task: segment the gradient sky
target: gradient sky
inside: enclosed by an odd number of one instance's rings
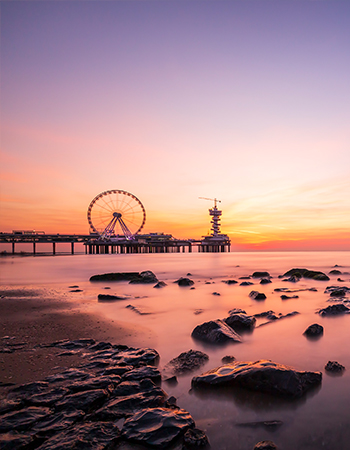
[[[33,229],[54,233],[88,233],[86,211],[90,202],[98,193],[111,189],[122,189],[133,193],[141,200],[148,214],[144,232],[166,232],[178,237],[199,238],[210,229],[208,210],[212,203],[197,197],[219,198],[223,212],[222,232],[230,234],[233,249],[350,249],[350,2],[334,0],[80,1],[2,1],[0,5],[1,19],[1,171],[0,230]]]

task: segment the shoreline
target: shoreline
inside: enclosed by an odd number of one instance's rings
[[[63,352],[53,348],[45,348],[40,345],[66,339],[71,340],[87,338],[135,347],[139,347],[146,334],[152,335],[150,330],[140,328],[124,322],[110,321],[103,317],[92,312],[81,312],[78,307],[69,301],[57,299],[44,294],[39,290],[25,289],[17,290],[13,289],[8,290],[0,289],[0,299],[2,312],[0,319],[1,334],[0,339],[0,385],[5,385],[9,383],[21,384],[39,380],[65,368],[75,367],[81,363],[81,358],[79,352]]]

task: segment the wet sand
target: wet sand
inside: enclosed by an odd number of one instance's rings
[[[42,379],[46,376],[60,371],[64,368],[74,367],[81,363],[80,355],[72,353],[64,355],[62,351],[52,348],[40,348],[39,345],[65,339],[92,338],[99,341],[104,341],[132,346],[139,346],[146,333],[151,334],[150,330],[140,328],[124,322],[109,321],[91,313],[83,312],[68,301],[48,297],[43,290],[19,289],[12,290],[0,290],[1,313],[0,318],[0,384],[5,385],[9,383],[25,383]]]

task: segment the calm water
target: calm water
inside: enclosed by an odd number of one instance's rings
[[[179,384],[175,387],[163,386],[168,394],[177,397],[179,406],[188,410],[194,418],[198,427],[206,430],[213,449],[217,450],[234,449],[251,450],[259,440],[272,439],[282,450],[325,449],[350,449],[350,354],[348,344],[350,340],[350,315],[332,318],[322,318],[314,312],[318,309],[329,305],[329,296],[323,292],[328,285],[344,285],[350,287],[350,252],[235,253],[221,254],[88,255],[0,258],[1,285],[6,286],[42,287],[55,295],[69,296],[77,305],[102,315],[108,320],[127,322],[151,330],[138,345],[156,348],[161,356],[160,369],[172,358],[192,348],[204,351],[209,355],[209,362],[199,372],[219,366],[224,355],[234,355],[237,360],[251,361],[264,358],[303,370],[323,371],[323,381],[320,389],[297,401],[279,401],[250,392],[200,395],[190,392],[191,376],[179,377]],[[249,315],[269,310],[284,314],[298,310],[299,315],[256,328],[251,334],[244,334],[244,344],[231,344],[224,347],[209,347],[192,340],[191,333],[195,326],[209,320],[227,317],[231,308],[243,308]],[[89,277],[96,273],[151,270],[168,285],[161,289],[154,289],[152,285],[130,285],[125,282],[113,283],[89,283]],[[330,282],[303,280],[297,283],[282,282],[277,276],[295,267],[319,270],[328,274],[337,264],[343,282],[336,281],[339,276],[330,275]],[[222,280],[250,275],[256,270],[269,272],[272,277],[272,284],[260,285],[258,280],[252,280],[256,286],[226,285]],[[317,292],[301,291],[298,299],[281,300],[280,293],[273,291],[280,286],[295,289],[317,288]],[[306,328],[316,322],[324,326],[324,336],[315,341],[308,340],[302,335]],[[341,376],[335,377],[325,373],[324,366],[330,360],[336,360],[349,369]],[[263,427],[238,426],[242,423],[266,421],[279,419],[284,424],[272,431]],[[110,303],[97,302],[97,293],[123,294],[129,296],[127,300]],[[196,289],[180,287],[172,282],[189,273]],[[250,299],[248,294],[253,289],[265,293],[268,299],[258,302]],[[67,286],[77,284],[84,291],[80,293],[68,293]],[[140,315],[125,307],[130,304],[149,315]]]

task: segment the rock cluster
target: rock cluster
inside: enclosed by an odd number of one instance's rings
[[[14,387],[9,390],[6,398],[0,402],[0,448],[9,449],[18,449],[63,450],[77,448],[89,450],[113,448],[120,443],[125,442],[145,445],[155,449],[165,449],[175,441],[187,448],[186,440],[200,444],[206,440],[204,433],[195,429],[195,424],[190,414],[176,405],[176,401],[167,401],[167,395],[159,386],[161,379],[160,371],[153,365],[158,361],[159,355],[154,349],[139,349],[86,339],[72,341],[60,341],[43,346],[83,352],[86,362],[77,368],[69,369],[40,381]]]
[[[324,281],[328,281],[330,279],[327,275],[322,272],[318,271],[314,271],[303,268],[293,268],[285,273],[282,277],[295,277],[296,279],[304,277],[305,278],[316,280]],[[292,280],[290,281],[294,281],[296,280]]]

